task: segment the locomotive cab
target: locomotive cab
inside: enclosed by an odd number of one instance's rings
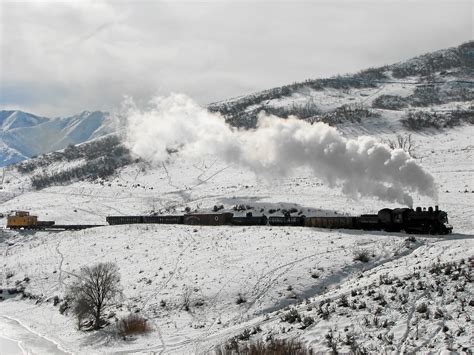
[[[447,234],[452,233],[452,229],[453,229],[452,225],[449,224],[447,213],[443,211],[439,211],[438,214],[438,219],[441,231],[445,234]],[[436,211],[438,211],[437,208]]]

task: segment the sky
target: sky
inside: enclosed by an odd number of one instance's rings
[[[86,1],[22,1],[0,0],[0,109],[18,109],[46,116],[65,116],[88,110],[114,111],[119,109],[126,96],[144,105],[154,97],[183,92],[202,105],[221,100],[303,80],[354,72],[365,68],[390,64],[424,53],[454,46],[473,39],[473,1],[382,0],[284,1],[244,1],[238,0],[206,1]]]

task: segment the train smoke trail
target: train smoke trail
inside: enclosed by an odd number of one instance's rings
[[[287,175],[296,167],[309,166],[315,175],[333,187],[341,186],[344,193],[354,198],[362,196],[374,196],[382,200],[399,202],[412,207],[413,201],[411,194],[416,193],[436,199],[437,191],[433,178],[405,152],[401,150],[392,150],[387,146],[370,137],[345,138],[334,128],[324,123],[311,124],[293,117],[285,119],[263,113],[259,115],[258,124],[256,130],[240,130],[229,126],[219,114],[209,112],[184,95],[175,94],[168,97],[155,99],[150,110],[142,111],[131,105],[127,114],[127,131],[126,142],[132,152],[150,162],[159,163],[169,158],[169,149],[177,148],[180,154],[187,157],[197,157],[207,154],[216,155],[228,163],[238,164],[264,176]]]

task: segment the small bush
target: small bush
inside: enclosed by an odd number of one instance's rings
[[[339,306],[344,307],[349,307],[349,304],[348,299],[346,295],[342,295],[339,300]]]
[[[117,327],[119,335],[124,337],[129,335],[144,334],[151,332],[152,329],[146,319],[136,314],[131,314],[126,317],[119,320]]]
[[[424,302],[420,304],[416,307],[416,311],[419,313],[426,313],[428,310],[428,306]]]
[[[248,302],[247,301],[245,297],[240,293],[239,292],[236,302],[237,305],[244,303]]]
[[[301,317],[296,309],[292,308],[294,309],[292,309],[286,313],[283,314],[281,318],[282,321],[290,323],[299,322],[301,321]]]
[[[183,292],[182,307],[185,311],[189,311],[190,309],[191,297],[191,293],[190,289],[185,289]]]
[[[302,321],[302,325],[301,325],[300,329],[305,329],[314,324],[314,318],[310,316],[305,316]]]
[[[368,250],[364,249],[362,249],[354,251],[354,255],[353,260],[356,261],[360,261],[365,263],[369,261],[370,259],[370,253]]]
[[[406,99],[402,97],[394,95],[382,95],[378,97],[372,102],[372,107],[375,108],[391,110],[400,110],[406,107],[407,107],[408,103]]]
[[[444,318],[444,313],[440,308],[436,308],[434,315],[434,318],[437,319]]]

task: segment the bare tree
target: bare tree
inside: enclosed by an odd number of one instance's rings
[[[411,157],[416,158],[415,153],[416,146],[411,134],[403,135],[398,134],[395,139],[387,139],[383,140],[383,143],[387,144],[391,149],[401,149],[408,153]]]
[[[184,287],[183,288],[183,295],[182,306],[185,311],[189,311],[190,309],[192,293],[193,291],[191,287],[190,286],[186,286]]]
[[[91,317],[93,321],[93,326],[96,330],[100,328],[103,314],[108,307],[113,304],[117,297],[121,294],[120,277],[117,265],[108,261],[107,263],[99,263],[95,265],[82,267],[76,281],[68,288],[67,297],[73,301],[73,305],[72,309],[78,319],[79,327],[82,320],[87,317]]]

